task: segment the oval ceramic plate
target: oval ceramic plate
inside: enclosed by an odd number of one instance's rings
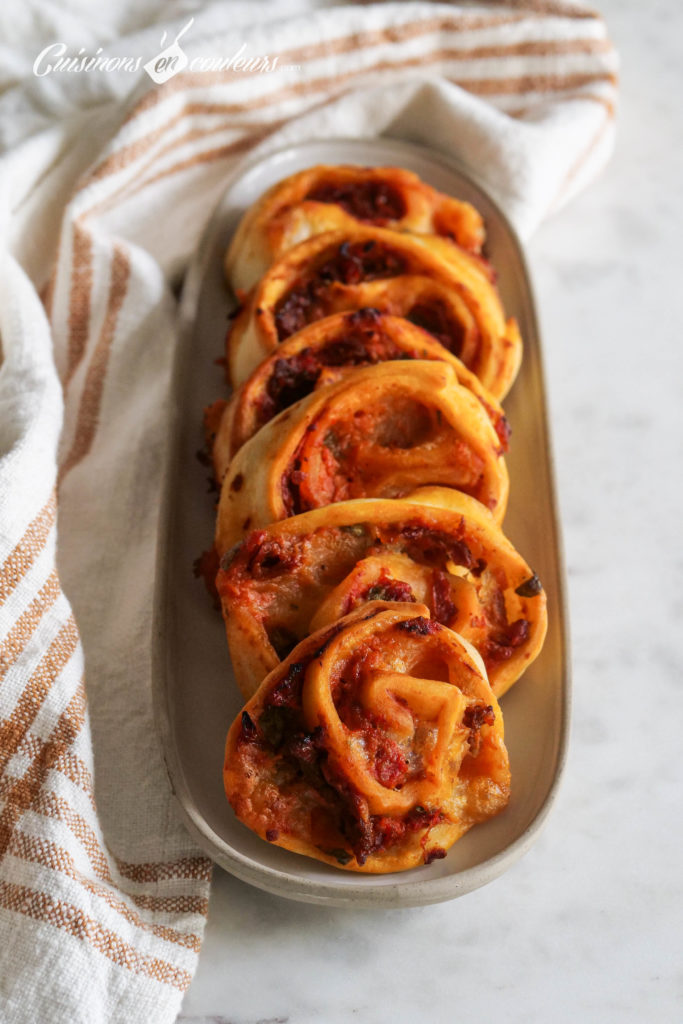
[[[228,872],[267,891],[303,901],[341,905],[397,907],[428,904],[457,897],[497,877],[527,849],[536,836],[555,796],[564,758],[569,710],[569,682],[563,594],[563,577],[539,339],[529,281],[520,247],[510,226],[489,197],[456,167],[427,150],[391,140],[338,140],[304,143],[242,167],[232,180],[209,225],[186,280],[181,307],[183,330],[177,358],[173,399],[176,411],[165,503],[162,514],[156,585],[155,672],[156,713],[169,777],[188,827],[204,850]],[[517,317],[524,341],[523,366],[505,407],[513,432],[508,464],[512,489],[504,530],[544,582],[549,602],[549,632],[541,655],[502,702],[513,779],[511,803],[502,815],[473,829],[452,848],[446,859],[402,873],[371,877],[344,872],[266,844],[237,821],[223,794],[222,769],[225,735],[242,702],[232,676],[222,621],[192,569],[195,558],[212,543],[215,508],[207,487],[207,470],[196,457],[202,445],[202,408],[226,392],[219,360],[233,301],[223,279],[222,258],[241,214],[274,182],[315,163],[400,166],[412,170],[437,189],[472,202],[482,213],[487,227],[487,252],[499,272],[499,289],[507,313]]]

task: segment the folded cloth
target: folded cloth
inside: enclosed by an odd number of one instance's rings
[[[274,10],[248,28],[241,4],[205,7],[175,45],[187,17],[116,41],[116,54],[139,59],[139,71],[46,72],[0,99],[0,138],[10,142],[0,164],[6,239],[0,275],[0,328],[4,361],[0,375],[0,1018],[7,1024],[173,1021],[196,963],[207,907],[211,868],[179,822],[155,735],[150,660],[155,544],[166,443],[170,371],[176,339],[176,304],[173,289],[236,162],[306,138],[385,135],[417,141],[454,156],[495,196],[524,236],[588,182],[604,164],[613,146],[616,58],[599,15],[573,2],[532,1],[459,6],[421,2],[318,8],[278,18]],[[144,71],[159,52],[174,44],[186,68],[155,84]],[[269,57],[270,71],[263,66],[215,65],[233,55]],[[127,101],[120,98],[124,75],[136,88]]]

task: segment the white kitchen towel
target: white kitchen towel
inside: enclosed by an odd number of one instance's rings
[[[150,684],[151,611],[156,536],[167,429],[169,379],[177,332],[175,285],[226,182],[240,158],[302,139],[383,134],[418,141],[456,157],[496,197],[525,237],[603,167],[613,143],[617,59],[600,16],[582,6],[558,0],[480,4],[382,3],[338,7],[236,3],[195,7],[173,6],[174,20],[160,24],[158,4],[136,5],[112,2],[99,30],[77,14],[81,6],[36,0],[36,52],[26,53],[26,26],[10,59],[0,46],[5,93],[0,99],[0,180],[4,247],[0,275],[0,749],[0,1018],[6,1024],[154,1024],[173,1021],[196,964],[207,906],[211,868],[178,820],[155,735]],[[159,55],[171,45],[177,64],[164,64]]]

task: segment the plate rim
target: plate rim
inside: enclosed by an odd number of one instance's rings
[[[423,145],[380,136],[338,137],[305,140],[241,160],[226,177],[225,186],[206,223],[186,274],[178,310],[180,324],[168,395],[176,396],[183,367],[190,355],[192,334],[209,253],[207,242],[213,234],[224,200],[240,179],[264,163],[328,144],[345,146],[357,151],[376,144],[385,152],[420,157],[460,177],[493,208],[507,234],[525,281],[526,314],[537,342],[536,358],[541,382],[541,420],[545,437],[544,449],[549,485],[549,509],[555,535],[555,556],[557,567],[557,623],[562,640],[562,680],[555,772],[536,814],[514,840],[486,860],[449,875],[420,880],[408,877],[410,872],[395,872],[395,881],[372,886],[373,875],[343,873],[344,885],[300,876],[253,860],[225,843],[195,806],[178,747],[174,741],[170,689],[166,682],[171,562],[168,553],[176,509],[172,500],[181,475],[180,443],[183,418],[180,403],[171,402],[158,520],[153,598],[152,655],[152,698],[156,732],[175,804],[188,831],[211,860],[242,881],[270,894],[311,904],[360,908],[394,908],[424,906],[452,900],[495,880],[525,854],[537,838],[556,801],[567,763],[571,719],[572,687],[565,559],[558,505],[554,453],[548,408],[544,353],[530,276],[523,248],[512,223],[489,193],[455,157]]]

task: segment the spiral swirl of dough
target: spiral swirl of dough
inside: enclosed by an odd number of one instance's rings
[[[370,497],[402,497],[419,486],[429,484],[455,488],[474,497],[490,510],[498,523],[503,519],[508,495],[508,476],[495,430],[479,402],[469,390],[459,385],[454,370],[448,364],[419,360],[412,363],[392,362],[351,371],[339,381],[319,390],[274,418],[240,449],[230,463],[222,485],[217,520],[217,543],[220,548],[230,547],[248,532],[292,515],[348,499]]]
[[[398,871],[440,858],[467,829],[501,811],[509,798],[509,765],[503,739],[502,718],[479,655],[464,639],[431,619],[425,605],[372,602],[302,641],[281,666],[269,675],[232,726],[226,746],[225,777],[226,793],[239,818],[270,842],[352,870],[372,872]]]

